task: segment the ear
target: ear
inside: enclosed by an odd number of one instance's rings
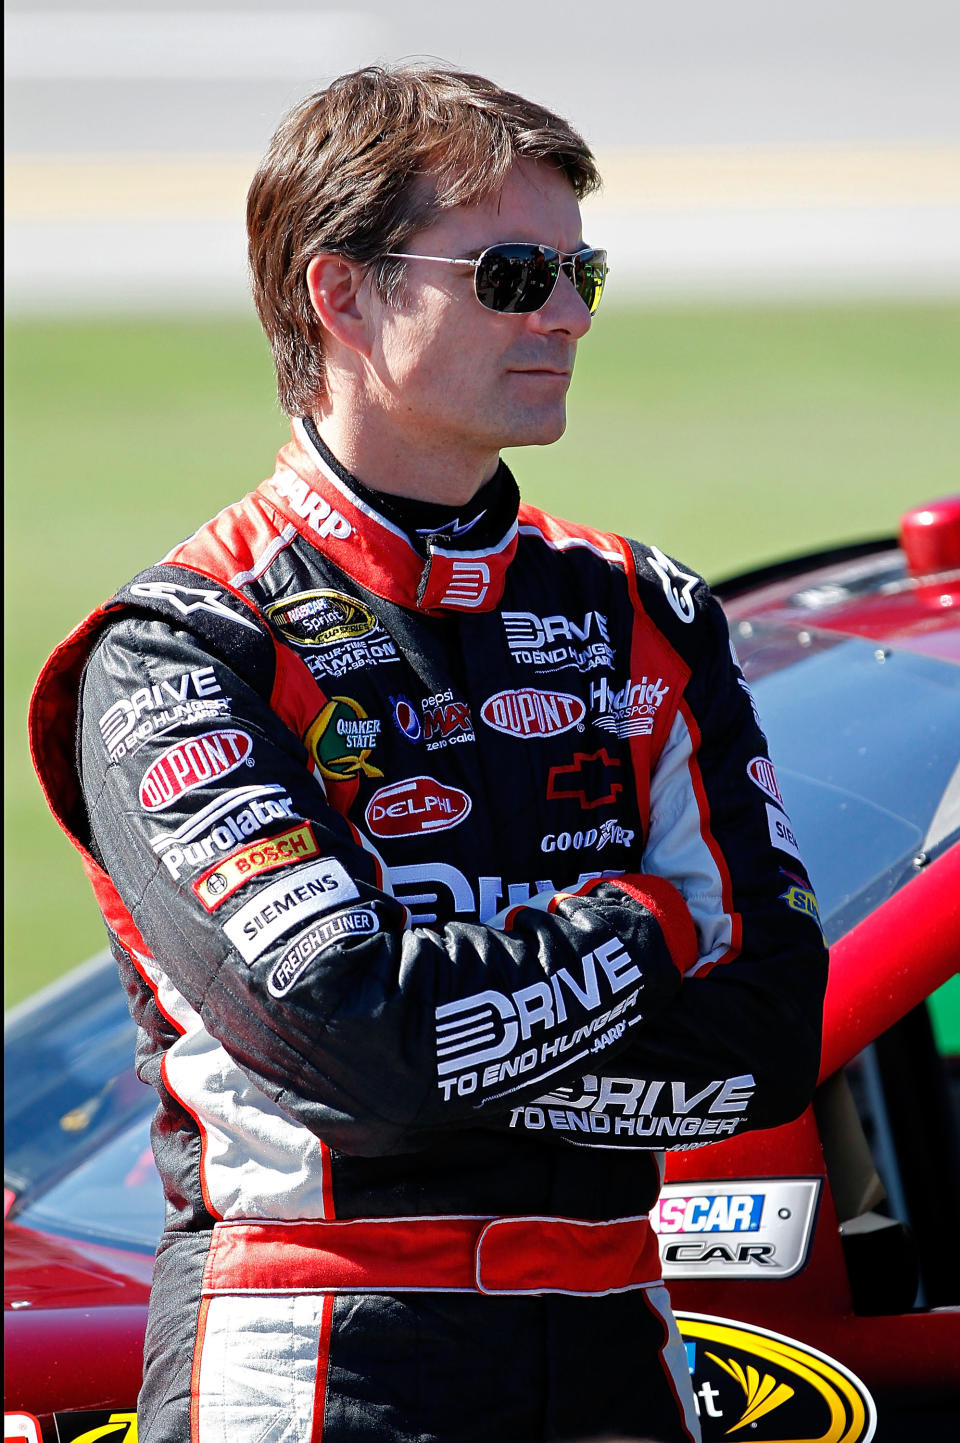
[[[326,253],[314,257],[308,264],[306,280],[312,308],[329,335],[348,348],[365,354],[369,353],[363,302],[360,292],[367,277],[366,267],[336,254]]]

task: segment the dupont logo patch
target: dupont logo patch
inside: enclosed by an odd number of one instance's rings
[[[755,756],[747,765],[747,773],[752,782],[782,808],[784,805],[773,764],[768,758],[761,756]]]
[[[380,788],[371,799],[365,811],[366,825],[375,836],[386,838],[413,836],[452,828],[464,820],[471,810],[472,801],[468,794],[458,788],[445,785],[428,776],[419,776]]]
[[[284,866],[319,855],[319,848],[310,824],[304,823],[275,836],[265,838],[229,855],[191,884],[192,889],[208,912],[212,912],[250,880],[257,876]]]
[[[504,690],[487,699],[481,709],[481,716],[485,723],[501,733],[525,739],[561,734],[583,723],[587,711],[584,701],[573,694],[529,688]]]
[[[152,764],[141,780],[138,798],[146,811],[155,812],[168,808],[183,794],[228,774],[250,758],[253,745],[250,735],[241,730],[225,729],[200,735],[170,747]]]

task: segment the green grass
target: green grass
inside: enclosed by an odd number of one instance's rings
[[[847,306],[609,308],[581,348],[567,434],[556,447],[510,453],[526,499],[558,514],[653,540],[713,578],[808,547],[893,531],[903,508],[956,489],[960,434],[960,304]],[[15,322],[6,327],[6,813],[7,819],[6,1004],[18,1000],[103,945],[102,926],[74,853],[47,814],[27,757],[24,724],[29,688],[48,650],[95,604],[221,507],[261,481],[288,430],[274,403],[270,357],[255,322],[236,318]]]

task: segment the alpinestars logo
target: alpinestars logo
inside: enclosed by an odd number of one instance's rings
[[[182,615],[187,616],[198,611],[206,612],[255,631],[259,629],[256,623],[239,614],[222,601],[222,592],[216,589],[185,586],[169,582],[134,583],[130,588],[131,595],[144,598],[149,598],[167,602]],[[188,596],[196,599],[187,601]]]
[[[660,579],[665,595],[672,609],[683,623],[693,622],[695,613],[691,593],[700,579],[697,575],[685,572],[673,561],[654,545],[648,548],[650,565]]]

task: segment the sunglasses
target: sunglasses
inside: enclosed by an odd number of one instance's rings
[[[404,253],[385,253],[383,258],[424,261],[471,266],[474,270],[475,293],[481,305],[494,312],[511,314],[536,312],[546,305],[563,270],[592,315],[600,303],[607,272],[606,251],[587,247],[572,253],[562,252],[546,245],[527,243],[499,243],[486,248],[477,259],[462,259]]]

